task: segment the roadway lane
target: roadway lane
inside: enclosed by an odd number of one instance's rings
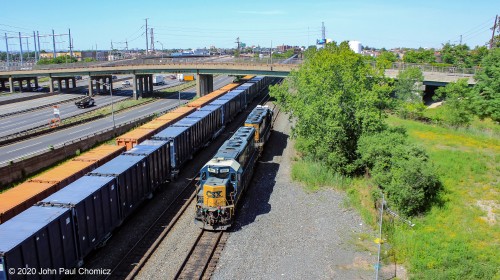
[[[31,154],[47,150],[50,145],[54,146],[89,135],[102,130],[112,128],[113,124],[111,116],[108,117],[58,131],[23,141],[0,147],[0,164],[2,164],[18,158],[25,157]],[[132,120],[149,115],[153,113],[165,111],[178,105],[177,95],[170,98],[159,100],[130,110],[115,114],[115,121],[117,126]],[[233,81],[233,77],[222,76],[214,79],[214,89],[217,89]],[[186,103],[195,96],[195,87],[191,87],[185,91],[181,92],[181,103]]]
[[[43,126],[48,124],[49,120],[53,118],[53,108],[49,107],[37,110],[4,117],[0,119],[0,127],[3,127],[0,131],[0,138]],[[95,106],[81,109],[76,107],[75,102],[70,102],[59,104],[60,115],[63,121],[68,118],[74,116],[85,113],[91,110],[109,105],[110,106],[112,99],[115,103],[131,97],[131,95],[113,95],[113,97],[106,95],[98,95],[94,97],[95,102]]]
[[[37,95],[47,94],[49,92],[24,92],[18,93],[20,92],[16,93],[6,93],[0,94],[0,102],[5,101],[9,101],[22,98],[31,97],[35,97],[35,99]]]
[[[34,99],[16,103],[1,105],[0,108],[0,117],[3,117],[7,115],[22,111],[29,110],[33,110],[38,107],[43,106],[47,106],[50,104],[67,102],[70,100],[82,97],[82,94],[69,94],[63,93],[65,94],[59,94],[43,98]]]
[[[48,124],[49,120],[53,118],[53,109],[48,107],[26,112],[0,118],[0,127],[3,127],[0,131],[0,138],[30,130]],[[88,112],[97,108],[103,107],[111,104],[111,100],[116,103],[132,96],[132,87],[119,87],[113,90],[113,99],[108,95],[98,95],[94,96],[95,102],[95,106],[88,108],[80,109],[75,106],[73,102],[62,103],[58,105],[61,113],[61,117],[64,123],[64,119]],[[166,85],[154,86],[154,90],[160,90],[179,85],[184,83],[176,80],[166,80]],[[120,83],[122,82],[113,83],[117,86]]]

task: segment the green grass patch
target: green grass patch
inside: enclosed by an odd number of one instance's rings
[[[496,123],[489,118],[482,120],[475,116],[471,123],[469,127],[465,128],[459,128],[455,130],[463,132],[466,134],[474,136],[475,135],[483,135],[489,137],[500,138],[500,125]],[[446,118],[445,111],[443,105],[435,108],[427,108],[424,112],[424,117],[431,119],[434,123],[438,124],[442,120]]]
[[[413,221],[417,225],[412,229],[406,226],[397,227],[393,232],[391,240],[396,246],[398,260],[407,263],[412,277],[418,279],[500,279],[500,192],[499,188],[500,174],[500,140],[496,137],[476,131],[458,130],[389,117],[388,121],[392,125],[400,125],[406,128],[411,139],[426,148],[444,186],[442,197],[443,204],[432,208],[428,214]]]
[[[168,88],[158,91],[158,93],[168,93],[166,94],[175,93],[185,90],[196,85],[196,81],[191,81],[180,85]]]
[[[323,187],[333,187],[337,189],[345,189],[350,183],[350,179],[341,176],[330,171],[327,167],[322,164],[318,162],[314,162],[306,160],[300,160],[293,163],[292,170],[292,179],[304,183],[307,191],[312,192],[317,191]]]

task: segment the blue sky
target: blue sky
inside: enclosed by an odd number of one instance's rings
[[[312,44],[321,36],[321,22],[325,23],[327,37],[336,41],[357,40],[366,46],[380,47],[440,47],[444,42],[458,43],[462,34],[464,43],[470,46],[483,45],[490,37],[495,14],[500,12],[500,1],[425,0],[411,1],[398,0],[372,1],[359,0],[355,1],[322,0],[306,1],[268,1],[259,0],[247,1],[201,1],[197,0],[183,1],[133,1],[129,0],[113,1],[94,0],[80,1],[41,1],[29,0],[19,1],[3,0],[0,21],[0,36],[17,36],[17,32],[32,34],[33,29],[48,35],[54,29],[56,34],[66,33],[70,27],[75,49],[109,49],[113,40],[115,48],[125,49],[125,41],[129,41],[129,48],[145,48],[144,26],[145,18],[149,18],[148,25],[154,28],[155,41],[160,41],[165,48],[196,48],[214,45],[218,47],[234,47],[237,36],[248,45],[270,46],[272,40],[273,46],[285,44],[302,46]],[[68,38],[57,37],[57,49],[68,49]],[[41,39],[42,49],[52,50],[52,40],[48,37]],[[9,50],[19,50],[19,39],[9,39]],[[0,50],[5,51],[5,39],[0,41]],[[31,37],[29,42],[31,51],[34,45]],[[161,49],[161,43],[155,43],[155,47]],[[23,38],[24,51],[26,44]]]

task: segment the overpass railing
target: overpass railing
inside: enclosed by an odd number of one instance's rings
[[[466,76],[471,76],[476,74],[481,68],[480,67],[468,68],[464,68],[451,66],[445,67],[447,66],[435,66],[427,64],[403,63],[393,63],[390,68],[385,70],[403,70],[411,68],[420,68],[424,72],[441,73],[446,74]],[[375,66],[375,63],[372,63],[372,66]]]
[[[246,64],[270,65],[283,64],[298,64],[303,63],[301,59],[294,58],[290,59],[275,59],[265,58],[243,57],[226,59],[228,58],[213,58],[199,57],[185,58],[155,58],[131,59],[112,61],[64,63],[60,64],[37,65],[33,63],[20,65],[0,66],[0,71],[19,71],[46,70],[65,69],[86,68],[107,67],[126,66],[149,65],[187,64],[229,64],[233,65]]]
[[[129,59],[113,61],[83,62],[42,65],[37,65],[34,63],[25,63],[22,65],[10,62],[10,65],[0,64],[0,71],[21,71],[66,69],[87,68],[125,66],[152,65],[183,64],[217,64],[240,65],[250,64],[255,65],[300,64],[304,61],[295,57],[284,59],[277,59],[250,57],[240,57],[236,58],[230,57],[192,57],[158,58],[147,58]],[[441,73],[450,75],[471,76],[477,73],[480,67],[468,68],[436,66],[425,64],[399,63],[394,63],[387,70],[404,70],[410,68],[420,68],[422,72]],[[371,63],[374,68],[376,63]]]

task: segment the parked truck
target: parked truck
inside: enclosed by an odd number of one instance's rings
[[[153,78],[153,85],[164,85],[165,81],[164,82],[164,77],[160,75],[154,75]]]
[[[192,74],[177,74],[177,77],[178,81],[193,81],[195,80],[195,76]]]

